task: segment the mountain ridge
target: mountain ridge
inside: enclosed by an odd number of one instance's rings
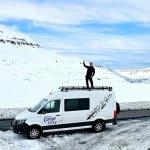
[[[1,25],[0,26],[0,43],[3,44],[10,44],[18,47],[20,46],[27,45],[25,46],[30,46],[34,48],[37,47],[35,48],[40,48],[41,46],[33,40],[27,36],[18,32],[19,33],[12,31],[11,31],[5,27]]]

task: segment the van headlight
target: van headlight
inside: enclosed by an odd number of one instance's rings
[[[26,120],[27,119],[22,119],[20,120],[15,120],[16,124],[21,124],[25,122]]]

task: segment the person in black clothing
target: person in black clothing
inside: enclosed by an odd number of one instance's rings
[[[89,85],[88,81],[90,81],[91,87],[92,88],[94,88],[93,83],[93,79],[92,79],[95,73],[95,67],[94,69],[93,64],[91,61],[90,66],[85,65],[85,62],[83,61],[84,68],[85,66],[87,68],[86,79],[86,85],[88,89],[89,87]]]

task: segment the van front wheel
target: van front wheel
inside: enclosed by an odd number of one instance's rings
[[[33,126],[34,127],[30,127],[27,132],[27,137],[31,139],[38,139],[41,135],[41,129],[39,127]]]
[[[95,132],[102,132],[104,129],[106,125],[105,125],[104,121],[99,120],[95,122],[94,122],[92,126],[92,130]]]

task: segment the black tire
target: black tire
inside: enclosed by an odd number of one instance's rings
[[[116,102],[116,113],[119,114],[120,112],[120,106],[118,102]]]
[[[101,120],[98,120],[94,122],[92,126],[92,130],[95,132],[102,132],[106,126],[105,122]]]
[[[33,126],[29,127],[29,129],[27,131],[27,137],[30,139],[37,139],[41,136],[42,132],[41,128],[37,126]]]

